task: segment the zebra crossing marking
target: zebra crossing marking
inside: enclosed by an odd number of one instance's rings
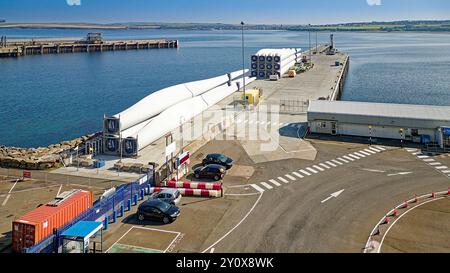
[[[312,172],[312,173],[316,174],[319,172],[309,167],[305,169]]]
[[[282,177],[278,177],[277,179],[286,184],[290,183],[288,182],[290,181],[288,181]]]
[[[293,181],[294,181],[298,180],[294,177],[288,174],[284,176],[286,176],[286,177]]]
[[[256,190],[261,193],[263,193],[265,190],[260,187],[259,186],[255,184],[251,184],[250,186],[254,188]]]
[[[274,188],[265,182],[261,182],[261,186],[262,185],[268,189],[270,189],[268,190],[272,189]]]
[[[331,167],[323,163],[318,164],[322,167],[323,167],[327,169],[331,169]]]
[[[298,171],[308,176],[311,176],[311,174],[306,171],[302,169]]]
[[[291,173],[300,178],[304,178],[304,176],[296,172]]]
[[[282,185],[281,184],[275,180],[273,179],[271,179],[268,181],[278,187]]]

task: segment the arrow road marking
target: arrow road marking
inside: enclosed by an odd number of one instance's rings
[[[327,198],[320,202],[322,203],[322,204],[328,201],[333,198],[336,198],[344,192],[344,188],[343,190],[341,190],[337,192],[333,193]]]

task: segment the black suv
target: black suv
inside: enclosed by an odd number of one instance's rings
[[[194,170],[194,175],[197,179],[200,178],[209,178],[218,181],[224,177],[226,172],[226,170],[224,166],[215,164],[211,164],[203,167],[199,167]]]
[[[224,166],[227,170],[231,168],[233,165],[233,160],[230,158],[222,154],[209,154],[203,159],[202,164],[204,166],[211,164],[216,164]]]
[[[138,207],[137,216],[140,221],[144,221],[146,219],[158,220],[163,222],[165,224],[172,222],[180,215],[180,209],[175,206],[162,201],[158,200],[149,199],[143,203]]]

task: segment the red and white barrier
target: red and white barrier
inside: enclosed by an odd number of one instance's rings
[[[222,188],[222,184],[220,183],[210,183],[200,182],[180,181],[172,181],[174,180],[167,182],[166,186],[172,188],[176,188],[195,189],[218,190],[219,192]]]
[[[179,190],[181,195],[186,196],[192,196],[211,197],[217,197],[217,198],[222,196],[222,191],[220,190],[199,189],[198,189],[178,188],[176,189]],[[165,188],[159,187],[152,187],[150,193],[159,192],[163,190]]]

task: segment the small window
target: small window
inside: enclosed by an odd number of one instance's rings
[[[322,122],[321,125],[322,128],[326,128],[327,126],[326,122]]]

